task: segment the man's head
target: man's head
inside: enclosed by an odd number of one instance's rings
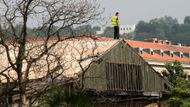
[[[119,12],[116,12],[115,15],[118,16],[119,16]]]

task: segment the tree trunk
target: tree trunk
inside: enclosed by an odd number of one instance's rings
[[[21,95],[22,97],[21,101],[22,99],[22,107],[26,107],[26,95],[24,91]]]
[[[25,91],[26,87],[25,83],[21,82],[19,84],[19,90],[20,98],[19,107],[26,107],[26,89]]]

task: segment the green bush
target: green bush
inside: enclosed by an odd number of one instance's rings
[[[66,84],[68,85],[60,86],[54,86],[49,90],[40,98],[39,103],[39,107],[93,107],[93,103],[91,99],[86,94],[82,92],[75,92],[70,85]]]

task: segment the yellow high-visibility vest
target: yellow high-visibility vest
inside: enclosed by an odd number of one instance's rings
[[[113,16],[112,19],[112,26],[119,26],[119,21],[118,16]]]

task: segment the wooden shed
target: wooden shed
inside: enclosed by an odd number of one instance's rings
[[[172,86],[172,84],[165,79],[158,73],[145,61],[144,61],[142,57],[138,55],[133,48],[124,41],[122,39],[121,41],[114,45],[109,49],[101,56],[99,57],[97,61],[93,63],[85,74],[84,77],[84,88],[87,89],[91,89],[95,90],[99,92],[114,92],[114,93],[119,95],[123,94],[127,95],[129,93],[134,95],[149,96],[157,96],[161,97],[163,95],[161,94],[169,93]]]

